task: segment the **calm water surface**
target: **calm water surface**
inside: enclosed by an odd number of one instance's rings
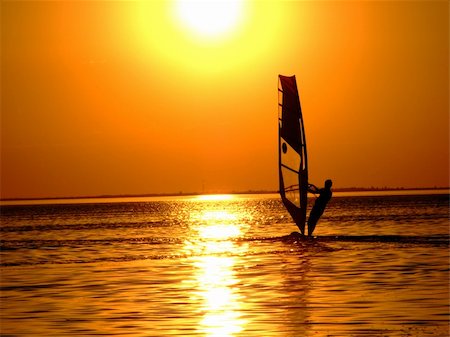
[[[285,236],[296,229],[276,195],[139,199],[118,202],[93,200],[88,203],[1,206],[1,274],[0,329],[2,336],[84,336],[97,335],[122,336],[449,336],[449,196],[445,195],[368,196],[335,196],[319,223],[313,240],[290,239]]]

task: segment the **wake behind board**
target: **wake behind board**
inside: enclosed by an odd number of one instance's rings
[[[450,247],[450,235],[432,235],[424,236],[402,235],[368,235],[364,236],[358,235],[327,235],[314,237],[310,236],[305,236],[298,232],[292,232],[291,234],[280,237],[281,241],[290,242],[304,242],[327,243],[334,243],[343,242],[365,244],[380,244],[401,245],[424,246]]]

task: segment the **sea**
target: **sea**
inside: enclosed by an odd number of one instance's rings
[[[303,238],[289,234],[298,230],[276,194],[242,195],[212,195],[173,197],[51,200],[3,202],[0,209],[0,336],[256,336],[260,337],[391,336],[449,336],[449,193],[445,191],[425,191],[366,193],[335,193],[317,227],[313,238]]]

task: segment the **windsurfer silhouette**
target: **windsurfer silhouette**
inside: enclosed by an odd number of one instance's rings
[[[312,184],[308,184],[308,192],[315,194],[319,194],[311,211],[308,220],[308,236],[311,236],[314,230],[319,219],[323,213],[325,209],[327,204],[332,196],[331,185],[332,187],[332,180],[329,179],[325,181],[324,188],[319,188]]]

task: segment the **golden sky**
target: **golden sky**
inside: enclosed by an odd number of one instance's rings
[[[308,150],[310,181],[320,186],[327,177],[333,179],[336,187],[365,186],[420,187],[449,185],[449,2],[442,1],[231,1],[226,7],[214,8],[207,4],[171,1],[6,1],[1,6],[1,198],[178,192],[223,192],[245,190],[274,190],[278,189],[277,166],[277,74],[296,75],[302,104]]]

